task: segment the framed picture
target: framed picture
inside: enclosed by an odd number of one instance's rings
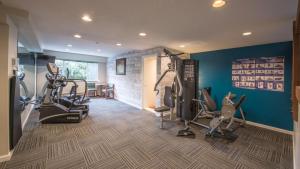
[[[126,75],[126,58],[120,58],[122,59],[117,59],[116,62],[116,75]]]

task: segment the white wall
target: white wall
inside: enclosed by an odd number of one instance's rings
[[[142,70],[143,66],[143,57],[151,55],[156,56],[161,55],[163,51],[164,47],[158,47],[139,51],[133,51],[119,55],[120,56],[112,57],[108,58],[107,65],[107,79],[108,83],[112,83],[115,84],[115,98],[121,101],[136,107],[141,108],[143,107],[142,99],[143,85],[142,80],[143,82],[143,74]],[[116,75],[116,59],[120,58],[126,58],[126,75]],[[160,77],[163,72],[167,67],[167,64],[169,60],[168,58],[157,58],[157,77]],[[162,81],[160,86],[164,86],[166,84],[171,80],[173,80],[173,77],[168,79],[169,75]],[[170,49],[168,49],[175,53],[180,52]],[[160,105],[160,101],[157,101],[156,105]],[[161,93],[159,96],[164,96],[163,95],[163,89]],[[158,96],[158,100],[160,99]]]
[[[17,28],[13,23],[10,18],[0,11],[0,78],[1,76],[0,91],[1,98],[0,107],[0,161],[4,160],[8,160],[10,156],[9,143],[9,78],[13,75],[12,59],[17,59]]]
[[[153,55],[155,56],[152,56],[144,57],[143,66],[143,108],[155,108],[156,106],[156,92],[153,90],[156,82],[157,80],[157,56]]]
[[[143,56],[152,55],[156,56],[161,54],[163,48],[159,47],[158,48],[154,48],[141,51],[134,51],[119,55],[120,56],[112,57],[108,58],[107,67],[107,79],[108,83],[112,83],[115,84],[115,98],[121,101],[136,107],[141,108],[143,107],[142,102],[142,94],[143,86],[142,81],[143,73],[142,75]],[[126,75],[116,75],[116,58],[126,58]]]
[[[106,78],[107,74],[107,70],[106,63],[101,62],[97,64],[99,65],[98,69],[99,73],[98,74],[99,78],[98,76],[99,82],[100,83],[106,83],[107,81],[107,76]]]

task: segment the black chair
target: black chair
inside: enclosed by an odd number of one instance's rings
[[[114,99],[114,84],[108,83],[110,84],[108,84],[103,88],[101,93],[104,93],[105,98],[108,99]]]
[[[163,102],[164,100],[164,106],[163,106],[156,108],[155,109],[156,112],[160,112],[160,122],[161,120],[160,128],[163,128],[163,122],[166,121],[172,120],[173,111],[175,107],[175,100],[173,94],[172,96],[172,91],[173,91],[171,87],[170,86],[166,86],[165,89],[164,98]],[[170,118],[169,120],[164,119],[164,112],[169,112],[167,111],[171,111]]]

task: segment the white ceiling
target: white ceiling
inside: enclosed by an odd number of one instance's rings
[[[164,46],[180,50],[191,53],[205,51],[228,48],[283,41],[292,40],[292,22],[296,15],[297,0],[227,0],[227,4],[223,8],[217,9],[211,7],[213,0],[2,0],[4,4],[15,7],[27,10],[30,12],[32,22],[39,41],[43,49],[59,51],[65,51],[66,44],[72,44],[73,46],[69,52],[102,56],[113,56],[131,50],[140,50],[158,46]],[[85,23],[80,19],[83,14],[90,14],[94,21],[90,23]],[[245,38],[241,34],[246,31],[250,31],[254,34]],[[74,33],[78,33],[82,35],[83,39],[76,39],[72,37]],[[149,35],[144,38],[138,36],[138,32],[145,32]],[[114,44],[118,42],[122,43],[123,47],[118,47]],[[179,48],[182,44],[186,46],[185,48]],[[96,51],[101,48],[101,52]]]

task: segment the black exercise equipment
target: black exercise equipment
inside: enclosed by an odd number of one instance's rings
[[[172,120],[173,112],[173,111],[175,107],[175,99],[174,92],[172,88],[173,87],[167,86],[165,86],[165,90],[164,97],[163,102],[164,100],[164,106],[163,106],[156,108],[155,109],[156,112],[160,112],[160,119],[161,121],[160,128],[163,128],[163,122],[167,121]],[[169,120],[164,119],[164,112],[168,112],[166,111],[171,111]]]
[[[193,101],[196,97],[196,89],[197,85],[196,84],[198,76],[198,71],[197,73],[198,67],[198,61],[193,60],[189,59],[185,59],[181,61],[181,65],[179,69],[180,74],[182,82],[183,92],[182,96],[176,96],[178,97],[177,102],[177,116],[184,120],[185,124],[185,128],[181,130],[179,130],[177,136],[182,136],[191,138],[195,138],[195,136],[194,132],[190,130],[190,125],[191,120],[193,120],[195,116],[195,111],[193,111]]]
[[[180,76],[178,70],[178,65],[180,68],[180,64],[177,63],[181,60],[179,57],[181,55],[185,53],[173,54],[169,51],[166,49],[164,49],[165,56],[158,56],[161,57],[169,57],[169,58],[171,62],[169,63],[168,64],[168,69],[164,71],[164,72],[160,78],[159,78],[154,87],[154,91],[156,91],[158,95],[159,93],[159,91],[158,86],[163,78],[170,72],[175,72],[174,83],[178,83],[176,85],[176,88],[178,88],[178,95],[181,96],[182,94],[182,86]]]
[[[191,122],[191,123],[208,129],[206,135],[212,137],[220,137],[225,138],[228,140],[234,141],[238,136],[233,133],[237,128],[232,127],[235,120],[236,120],[235,115],[238,110],[242,117],[240,125],[245,125],[245,119],[243,110],[241,107],[241,105],[244,101],[246,97],[245,95],[242,95],[236,103],[233,101],[236,95],[230,92],[223,98],[221,110],[217,110],[217,107],[215,102],[211,97],[205,88],[200,90],[199,99],[193,99],[195,108],[194,109],[197,114]],[[210,121],[206,123],[204,119],[208,119]],[[227,121],[227,124],[222,123]]]
[[[81,122],[81,120],[88,116],[88,108],[87,110],[85,106],[76,107],[72,102],[68,107],[66,105],[60,104],[59,95],[59,88],[62,87],[66,86],[67,82],[67,78],[66,77],[59,74],[59,68],[53,63],[48,63],[47,66],[49,73],[46,74],[46,76],[48,83],[46,94],[42,99],[42,103],[40,107],[40,122],[43,123],[77,123]]]
[[[30,103],[31,98],[28,95],[28,90],[26,84],[24,82],[25,74],[26,73],[22,72],[18,75],[19,82],[20,84],[20,88],[21,86],[23,90],[25,95],[21,96],[20,97],[20,102],[21,100],[23,107],[22,105],[22,110],[24,110],[26,106]]]
[[[57,93],[57,95],[58,97],[54,99],[55,102],[60,104],[70,109],[79,109],[83,110],[83,114],[88,114],[89,110],[89,108],[88,104],[84,104],[88,102],[87,98],[86,100],[87,87],[86,83],[87,84],[85,80],[77,79],[67,79],[66,82],[66,84],[58,88]],[[83,86],[79,85],[82,84],[79,82],[83,82],[84,85]],[[65,88],[67,88],[67,90],[66,92]],[[67,91],[67,96],[66,94],[65,96],[66,93]]]
[[[168,72],[174,72],[175,74],[173,83],[172,88],[173,89],[172,94],[165,93],[165,97],[170,98],[170,94],[174,98],[175,104],[172,108],[176,108],[176,113],[177,117],[184,121],[185,121],[185,129],[179,131],[177,135],[179,136],[194,137],[195,135],[190,129],[189,125],[190,121],[194,118],[195,114],[192,110],[192,100],[196,97],[195,90],[196,92],[197,72],[198,62],[190,59],[182,59],[178,57],[184,53],[175,54],[171,53],[168,49],[164,49],[165,56],[158,56],[161,57],[169,57],[170,61],[168,64],[168,68],[162,75],[155,84],[154,91],[157,91],[157,95],[159,93],[158,86],[163,78],[165,77]],[[154,110],[159,112],[163,112],[167,111],[171,109],[171,113],[170,118],[174,110],[169,107],[165,105],[167,107],[160,107]],[[163,122],[163,113],[161,113],[161,129]],[[166,87],[167,92],[172,87]]]
[[[21,118],[22,106],[23,106],[21,101],[20,100],[20,84],[19,80],[17,76],[13,76],[10,80],[10,102],[9,113],[10,139],[10,148],[11,150],[15,147],[22,135],[22,129]]]

